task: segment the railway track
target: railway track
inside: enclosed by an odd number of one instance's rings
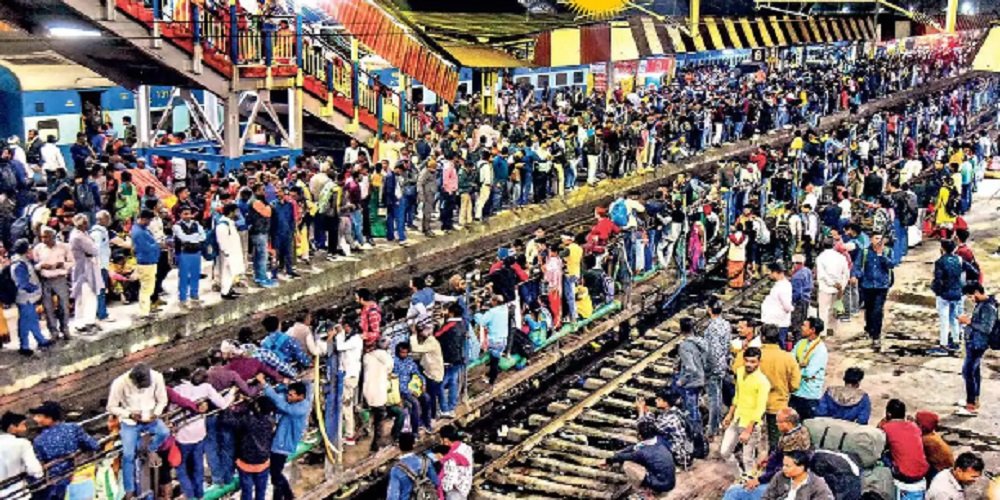
[[[579,378],[580,383],[559,393],[547,403],[542,411],[530,415],[498,442],[487,445],[486,453],[495,457],[477,473],[474,485],[475,497],[488,500],[568,498],[591,499],[616,499],[628,494],[630,488],[623,474],[599,466],[617,451],[639,442],[635,429],[634,400],[654,394],[656,389],[668,384],[676,369],[675,351],[682,338],[677,332],[679,317],[695,315],[701,304],[692,304],[604,358]],[[721,296],[729,320],[757,313],[767,280],[739,292]]]

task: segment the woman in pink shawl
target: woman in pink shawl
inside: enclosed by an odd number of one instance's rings
[[[704,227],[700,221],[694,223],[690,232],[688,244],[688,250],[690,262],[689,268],[691,273],[696,274],[700,273],[705,268],[704,245],[705,232]]]
[[[459,441],[455,441],[450,444],[439,444],[433,448],[434,454],[438,458],[439,468],[438,496],[439,500],[463,500],[467,499],[472,487],[473,470],[472,463],[470,459],[472,451],[468,446]]]

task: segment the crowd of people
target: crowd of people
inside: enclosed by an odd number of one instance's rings
[[[41,498],[63,498],[67,491],[111,491],[110,499],[141,493],[140,462],[156,470],[162,497],[176,482],[187,499],[204,497],[205,463],[213,486],[239,480],[242,498],[263,499],[269,478],[274,498],[293,498],[283,468],[303,444],[316,444],[307,430],[315,391],[311,368],[336,353],[344,388],[339,421],[346,447],[369,437],[371,451],[396,443],[405,454],[389,475],[388,499],[405,499],[424,488],[445,499],[467,498],[472,487],[473,453],[450,421],[466,391],[468,366],[484,361],[490,387],[508,367],[523,364],[565,326],[590,317],[648,270],[671,269],[686,275],[702,273],[713,250],[725,250],[729,287],[741,288],[767,274],[774,282],[756,320],[740,320],[734,331],[715,302],[703,327],[684,318],[679,374],[654,398],[638,403],[640,444],[612,457],[641,491],[661,493],[674,488],[674,468],[705,457],[709,442],[719,439],[722,457],[739,463],[746,479],[726,494],[738,498],[830,498],[830,486],[811,469],[813,445],[801,422],[821,416],[867,424],[872,404],[860,387],[864,372],[848,369],[843,387],[825,386],[827,353],[823,338],[836,333],[837,323],[864,309],[865,331],[880,350],[883,311],[894,268],[917,237],[940,238],[943,255],[934,268],[943,354],[956,350],[959,336],[965,339],[966,416],[978,412],[979,366],[996,314],[996,302],[984,291],[963,218],[984,170],[996,156],[995,135],[978,132],[976,117],[996,108],[998,85],[994,79],[973,79],[827,132],[816,130],[818,117],[960,71],[968,49],[959,48],[813,68],[745,74],[718,66],[681,71],[677,84],[600,99],[507,87],[501,95],[503,122],[496,128],[483,117],[458,115],[431,124],[416,142],[391,137],[373,154],[355,142],[345,152],[342,169],[313,157],[294,165],[249,165],[239,172],[219,175],[175,159],[141,164],[174,191],[170,208],[152,192],[138,193],[118,140],[107,139],[111,126],[98,125],[102,148],[84,132],[73,156],[75,178],[36,159],[13,141],[0,166],[0,185],[13,177],[16,190],[0,190],[11,210],[3,225],[11,253],[9,272],[23,354],[30,354],[29,334],[41,348],[75,329],[86,336],[106,320],[109,300],[137,301],[142,314],[154,314],[164,302],[162,281],[172,267],[178,268],[178,303],[185,308],[198,307],[205,258],[224,298],[236,298],[240,286],[274,287],[277,277],[296,278],[296,268],[316,253],[331,258],[370,250],[384,223],[384,239],[403,242],[417,224],[430,237],[435,217],[447,232],[508,207],[543,201],[575,187],[579,171],[588,183],[677,160],[708,147],[784,128],[796,129],[788,147],[759,146],[747,157],[722,163],[714,177],[677,177],[653,192],[630,192],[597,210],[590,230],[553,236],[540,226],[529,239],[500,247],[481,284],[458,275],[439,285],[414,276],[405,313],[394,322],[375,290],[358,289],[355,312],[307,311],[283,322],[274,315],[219,346],[195,369],[160,373],[141,363],[114,381],[107,402],[109,432],[121,443],[121,457],[107,456],[84,474],[72,465],[80,454],[104,449],[77,424],[66,423],[62,405],[50,401],[28,411],[41,430],[27,447],[25,415],[4,414],[0,437],[13,443],[1,451],[11,493],[28,486]],[[894,399],[880,427],[890,439],[885,459],[896,481],[916,489],[927,478],[927,498],[938,500],[977,477],[983,461],[966,454],[925,467],[929,453],[914,444],[904,405]],[[415,439],[438,426],[440,442],[430,453],[415,453]],[[95,150],[111,153],[107,169],[94,164]],[[975,313],[962,315],[962,296],[974,298]],[[47,191],[26,189],[41,175],[46,176]],[[45,314],[46,336],[36,311],[40,300]],[[707,402],[707,426],[698,409]]]

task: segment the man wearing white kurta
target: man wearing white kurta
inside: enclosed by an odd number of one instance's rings
[[[816,259],[816,279],[818,294],[818,314],[826,326],[829,335],[835,333],[837,326],[837,315],[832,305],[841,297],[850,277],[850,265],[845,255],[837,251],[832,240],[823,242],[823,250]]]
[[[90,333],[99,329],[96,324],[98,308],[98,296],[104,288],[104,282],[98,258],[100,249],[89,232],[89,220],[86,214],[78,214],[73,217],[74,228],[70,233],[69,244],[73,257],[74,265],[72,269],[72,287],[70,295],[75,299],[74,319],[76,323],[76,329],[82,333]]]
[[[244,251],[238,230],[233,219],[238,208],[236,204],[228,204],[223,209],[223,216],[217,221],[216,234],[221,260],[221,281],[220,286],[223,299],[231,300],[238,296],[233,290],[233,285],[236,277],[241,276],[245,271]]]

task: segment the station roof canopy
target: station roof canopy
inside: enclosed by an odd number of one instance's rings
[[[530,62],[519,59],[502,50],[484,45],[476,45],[442,42],[440,47],[464,67],[476,69],[480,68],[501,69],[533,66]]]

